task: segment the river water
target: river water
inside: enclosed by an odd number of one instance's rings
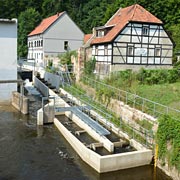
[[[9,106],[2,106],[1,104],[0,109],[0,180],[71,180],[170,180],[170,178],[168,177],[158,169],[154,170],[153,166],[151,165],[135,168],[113,172],[109,173],[99,174],[81,160],[80,158],[59,132],[53,124],[44,126],[40,128],[36,126],[36,119],[32,116],[25,116],[16,111],[13,107]]]

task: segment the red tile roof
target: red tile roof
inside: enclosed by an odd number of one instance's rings
[[[86,43],[92,36],[92,34],[85,34],[84,37],[84,43]]]
[[[42,20],[40,24],[27,36],[30,36],[40,34],[42,33],[50,27],[58,18],[62,16],[65,12],[60,12],[62,13],[57,13],[57,14]]]
[[[114,27],[103,37],[102,38],[98,37],[92,40],[91,44],[96,44],[108,42],[111,42],[120,32],[129,22],[136,22],[151,23],[162,24],[164,23],[146,10],[141,6],[137,4],[130,6],[125,8],[119,9],[108,21],[105,25],[106,26],[110,26],[114,25]]]

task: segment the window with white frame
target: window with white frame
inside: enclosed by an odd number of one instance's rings
[[[158,57],[161,55],[161,48],[155,48],[155,56]]]
[[[98,46],[95,46],[95,55],[98,55]]]
[[[129,56],[133,56],[134,54],[134,48],[131,46],[129,46],[127,50],[127,55]]]
[[[149,28],[147,27],[143,27],[142,30],[142,35],[148,35],[149,33]]]
[[[104,31],[102,30],[96,30],[96,37],[103,37],[104,35]]]
[[[108,45],[104,45],[104,55],[108,55]]]

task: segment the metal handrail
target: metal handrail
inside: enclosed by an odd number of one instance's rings
[[[170,111],[174,111],[174,112],[179,114],[179,118],[180,116],[180,110],[164,105],[154,101],[148,99],[140,96],[136,94],[131,93],[124,90],[119,89],[117,88],[104,83],[90,78],[85,76],[83,78],[88,84],[88,85],[92,86],[91,84],[93,84],[93,86],[99,85],[101,85],[105,87],[109,88],[120,94],[124,99],[126,99],[125,103],[128,104],[128,100],[131,101],[134,105],[136,98],[137,100],[137,98],[141,100],[142,102],[141,107],[142,105],[142,112],[145,107],[144,108],[143,102],[144,103],[148,103],[152,104],[153,108],[149,107],[146,107],[147,108],[151,110],[153,110],[153,115],[157,114],[158,113],[160,115],[169,114]],[[162,110],[164,111],[160,110],[162,111],[157,110],[157,106],[164,109]],[[133,100],[129,99],[131,98],[128,99],[128,96],[132,96],[133,98]],[[174,119],[178,120],[180,119],[178,119],[174,117]],[[89,80],[92,83],[88,83]],[[125,96],[122,95],[125,94]]]

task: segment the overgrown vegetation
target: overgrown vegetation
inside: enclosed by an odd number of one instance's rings
[[[96,60],[94,56],[93,58],[87,61],[85,61],[84,68],[84,74],[89,76],[93,76],[94,71],[96,62]]]
[[[142,127],[148,130],[152,130],[153,124],[146,120],[137,120],[136,122]]]
[[[141,69],[139,73],[137,75],[137,80],[142,84],[146,84],[151,85],[156,84],[173,83],[177,82],[178,80],[179,82],[180,77],[180,73],[178,69],[176,68],[172,68],[174,69],[163,69],[149,70]]]
[[[77,52],[75,51],[66,51],[68,52],[59,55],[58,57],[60,60],[60,64],[67,65],[71,65],[72,64],[71,60],[71,56],[77,57]]]
[[[110,84],[116,87],[122,87],[125,85],[130,88],[134,85],[135,81],[139,84],[151,85],[160,84],[180,82],[180,71],[178,68],[168,69],[143,69],[143,67],[140,71],[136,72],[136,73],[130,70],[127,70],[115,72],[111,74],[110,79],[109,77],[104,79],[104,82],[108,84]]]
[[[175,121],[170,117],[166,115],[164,116],[162,116],[159,120],[159,125],[157,133],[157,143],[159,147],[159,157],[163,162],[163,163],[167,162],[170,166],[175,166],[179,171],[180,169],[180,136],[179,138],[180,132],[180,121]]]
[[[172,69],[148,70],[142,69],[139,72],[135,73],[129,70],[121,71],[110,74],[112,75],[102,80],[103,83],[114,87],[118,89],[125,90],[132,93],[159,103],[173,108],[180,109],[179,105],[180,101],[180,76],[179,71],[176,67]],[[98,94],[101,98],[103,94],[107,96],[111,96],[112,92],[111,88],[106,88],[102,87],[98,87],[97,92],[97,96]]]
[[[53,61],[52,60],[48,60],[48,63],[46,67],[46,71],[51,73],[55,73],[59,70],[57,68],[53,66]]]

